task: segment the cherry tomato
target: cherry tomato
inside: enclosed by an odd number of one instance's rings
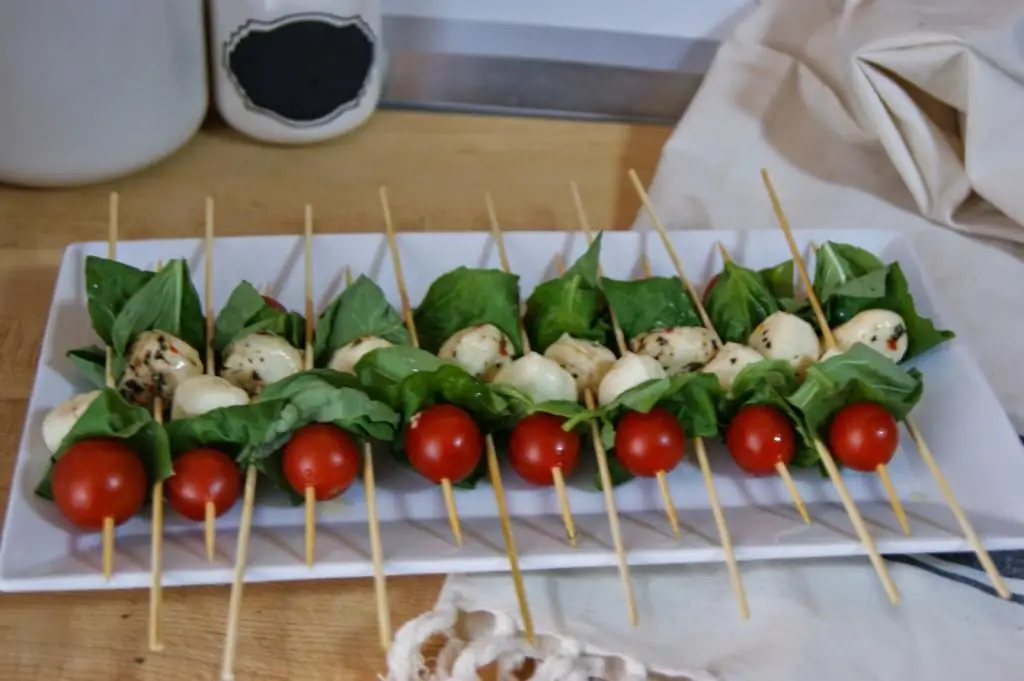
[[[319,501],[332,499],[344,493],[357,477],[360,461],[359,449],[352,437],[339,427],[329,424],[311,424],[297,430],[283,448],[283,465],[285,477],[294,490],[302,494],[308,486],[314,489],[315,498]]]
[[[267,295],[263,295],[262,297],[266,305],[271,308],[277,311],[282,312],[287,312],[287,308],[277,300],[272,297]]]
[[[203,447],[186,452],[174,461],[174,475],[166,481],[165,488],[168,502],[179,514],[193,521],[204,521],[206,502],[213,502],[216,517],[228,511],[239,498],[241,485],[239,469],[230,456],[216,449]]]
[[[795,431],[789,419],[777,408],[765,405],[751,405],[741,409],[732,420],[728,427],[726,438],[727,447],[739,467],[750,475],[769,475],[774,473],[776,464],[780,463],[787,464],[792,460],[795,453]]]
[[[710,279],[705,287],[704,292],[702,299],[702,302],[706,305],[710,295],[710,292],[717,282],[720,276],[720,273],[715,275]]]
[[[72,523],[85,530],[101,530],[104,518],[113,517],[115,525],[121,525],[140,509],[145,499],[148,486],[146,472],[139,458],[123,441],[105,438],[82,440],[69,447],[54,466],[52,477],[52,490],[56,506]]]
[[[659,472],[672,470],[683,459],[685,444],[685,433],[679,421],[665,409],[656,408],[647,413],[629,411],[620,419],[616,427],[615,446],[615,454],[626,469],[636,476],[653,477]]]
[[[830,449],[841,465],[858,471],[869,472],[875,471],[878,466],[887,464],[892,458],[898,445],[898,433],[896,421],[880,404],[869,402],[861,402],[847,405],[835,415],[829,428],[828,436]]]
[[[509,443],[509,456],[511,465],[518,475],[531,484],[545,486],[552,485],[554,481],[551,470],[556,467],[561,468],[565,476],[571,475],[578,462],[580,446],[580,435],[574,431],[565,431],[562,427],[566,420],[554,415],[543,413],[535,413],[521,420],[512,431]]]
[[[440,483],[446,479],[455,484],[470,475],[478,466],[483,450],[483,437],[478,427],[467,412],[453,405],[441,404],[423,410],[411,419],[404,437],[404,445],[412,466],[425,477],[435,483]]]

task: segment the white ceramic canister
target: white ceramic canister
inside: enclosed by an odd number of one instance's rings
[[[228,124],[244,134],[265,141],[279,143],[317,142],[346,132],[364,123],[376,108],[380,96],[383,58],[380,41],[381,13],[379,0],[211,0],[211,51],[217,108]]]
[[[34,186],[61,186],[97,182],[144,168],[176,150],[192,137],[205,117],[208,101],[203,0],[13,0],[0,3],[0,182]]]

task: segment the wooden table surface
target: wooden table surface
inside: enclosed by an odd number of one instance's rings
[[[204,197],[216,198],[218,236],[300,232],[303,203],[314,204],[317,232],[374,231],[383,228],[376,188],[387,184],[398,229],[477,230],[487,228],[483,192],[492,190],[503,225],[509,229],[572,228],[576,226],[568,182],[578,181],[595,227],[627,227],[639,207],[625,174],[631,166],[648,182],[670,130],[666,127],[394,112],[381,112],[357,133],[322,145],[302,148],[269,147],[250,141],[217,123],[209,124],[190,144],[165,161],[132,177],[82,189],[34,190],[0,187],[0,434],[0,496],[5,510],[11,473],[62,249],[68,242],[105,239],[109,191],[121,193],[121,234],[124,239],[201,235]],[[147,648],[148,593],[144,590],[100,593],[0,595],[0,680],[65,679],[79,681],[219,679],[229,587],[166,589],[164,611],[165,652],[151,655]],[[236,670],[238,679],[373,679],[385,668],[378,644],[372,583],[368,580],[250,585],[245,590]],[[443,579],[407,577],[388,581],[394,627],[432,607]]]

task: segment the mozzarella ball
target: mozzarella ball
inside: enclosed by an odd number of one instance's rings
[[[615,354],[602,344],[592,341],[576,339],[566,334],[564,334],[544,352],[544,356],[556,362],[574,378],[580,397],[588,389],[596,393],[605,375],[616,361]]]
[[[246,391],[233,385],[224,378],[210,375],[200,375],[188,379],[180,384],[174,396],[171,416],[172,420],[199,416],[215,409],[248,404],[249,397]]]
[[[802,371],[817,360],[821,354],[821,346],[814,329],[808,322],[790,313],[780,311],[772,314],[756,327],[748,340],[749,345],[767,359],[787,360],[795,370]]]
[[[149,405],[157,394],[165,400],[171,400],[177,388],[186,379],[203,374],[203,366],[198,351],[177,337],[162,331],[146,331],[139,335],[128,351],[124,373],[121,382],[121,390],[133,401],[142,405]]]
[[[535,352],[531,352],[501,369],[494,379],[494,383],[502,383],[512,386],[525,394],[535,403],[550,401],[568,401],[575,402],[577,393],[575,381],[569,373],[554,361]]]
[[[718,350],[718,342],[714,333],[704,327],[677,327],[668,329],[656,330],[640,335],[631,342],[631,348],[635,353],[652,357],[658,361],[670,376],[689,371],[694,371],[709,362]]]
[[[720,384],[726,391],[730,390],[736,378],[744,367],[765,360],[760,353],[742,344],[731,342],[724,344],[715,357],[701,371],[714,374],[718,379]]]
[[[598,389],[598,402],[602,405],[610,403],[620,395],[634,387],[650,380],[666,378],[667,373],[658,361],[649,356],[627,353],[616,361],[603,378]]]
[[[459,331],[445,341],[438,353],[439,358],[453,361],[475,377],[490,380],[504,366],[511,362],[514,351],[512,343],[498,328],[491,324],[481,324]]]
[[[256,396],[265,386],[285,378],[302,370],[303,364],[301,352],[276,334],[256,333],[245,337],[233,343],[225,350],[222,374],[230,383],[243,389],[251,396]]]
[[[102,392],[97,390],[77,395],[55,407],[44,418],[42,425],[42,433],[44,442],[51,453],[55,453],[64,439],[84,412]]]
[[[334,352],[328,365],[330,369],[344,373],[354,373],[354,367],[362,357],[374,350],[382,348],[391,347],[392,343],[382,338],[371,336],[366,336],[350,342],[339,348]]]
[[[908,339],[905,321],[899,314],[884,309],[874,309],[861,312],[833,331],[838,347],[845,351],[857,343],[861,343],[870,347],[895,362],[902,360],[907,351]]]

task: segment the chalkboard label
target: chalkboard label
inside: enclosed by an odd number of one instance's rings
[[[375,36],[362,17],[341,17],[320,13],[305,13],[284,16],[273,21],[250,20],[238,28],[224,44],[223,65],[247,109],[267,115],[290,127],[307,128],[322,125],[357,107],[365,93],[377,53]]]

